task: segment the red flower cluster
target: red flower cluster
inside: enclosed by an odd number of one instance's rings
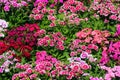
[[[36,24],[26,24],[22,26],[20,26],[7,32],[8,35],[6,36],[4,40],[9,46],[9,48],[15,48],[13,49],[17,50],[22,53],[22,55],[28,58],[30,57],[30,51],[32,51],[32,47],[36,45],[37,43],[37,37],[33,35],[36,33],[36,32],[40,30],[38,25]]]
[[[0,55],[4,53],[6,50],[7,52],[7,50],[9,47],[5,42],[1,41],[0,42]]]

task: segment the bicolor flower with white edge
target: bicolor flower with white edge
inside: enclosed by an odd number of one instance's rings
[[[8,22],[7,22],[4,20],[0,19],[0,27],[5,28],[9,27],[8,26]]]
[[[8,26],[8,22],[7,22],[4,20],[0,19],[0,37],[5,37],[4,33],[3,33],[6,29]]]

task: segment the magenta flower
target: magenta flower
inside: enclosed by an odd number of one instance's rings
[[[59,0],[61,4],[62,2],[63,4],[63,0]]]
[[[88,57],[88,53],[86,52],[82,52],[80,56],[83,60],[84,59]]]
[[[36,0],[36,2],[44,2],[48,3],[48,0]]]
[[[119,36],[120,34],[120,24],[117,24],[116,27],[116,31],[115,36]]]
[[[5,11],[9,11],[10,10],[10,6],[6,5],[5,7],[4,5],[4,9]]]
[[[3,73],[4,69],[0,67],[0,73]]]

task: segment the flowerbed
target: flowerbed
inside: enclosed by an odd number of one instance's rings
[[[120,6],[119,1],[105,0],[48,0],[0,0],[0,40],[0,80],[120,80],[120,14],[119,9],[120,11]]]

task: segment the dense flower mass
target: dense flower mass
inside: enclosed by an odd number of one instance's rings
[[[0,65],[0,73],[2,73],[6,72],[6,73],[10,71],[11,67],[12,69],[14,65],[18,60],[13,57],[15,56],[12,56],[16,53],[15,52],[10,50],[4,53],[5,54],[0,55],[0,62],[1,60]]]
[[[72,52],[71,51],[70,56],[73,56],[78,55],[76,54],[83,52],[81,51],[85,51],[89,53],[92,53],[93,49],[94,51],[98,51],[100,45],[102,47],[107,46],[105,45],[110,43],[109,42],[107,39],[110,35],[111,34],[107,31],[93,30],[90,28],[86,28],[76,33],[76,37],[79,39],[75,39],[70,45],[70,49]]]
[[[10,11],[10,9],[11,7],[18,8],[25,6],[28,6],[28,3],[32,1],[30,0],[0,0],[0,7],[3,7],[4,11],[7,11],[5,12]]]
[[[115,32],[114,36],[119,36],[120,34],[120,24],[117,24],[116,27],[116,34]]]
[[[107,80],[112,80],[113,78],[118,77],[119,79],[120,75],[120,71],[119,73],[120,67],[120,66],[114,66],[113,68],[104,66],[100,66],[102,70],[106,70],[107,72],[105,75],[104,79]]]
[[[55,46],[56,48],[60,50],[64,50],[64,41],[67,39],[59,32],[55,33],[51,34],[53,33],[49,33],[49,36],[47,36],[47,35],[42,38],[39,38],[38,40],[38,44],[37,42],[38,46],[41,46],[48,46],[48,45],[52,47]]]
[[[70,24],[74,24],[79,25],[80,23],[80,21],[86,21],[89,19],[85,18],[80,18],[78,14],[75,13],[79,12],[84,12],[88,9],[87,8],[82,2],[73,0],[69,0],[65,1],[58,11],[59,12],[55,11],[55,9],[53,7],[53,5],[54,7],[56,3],[57,5],[57,2],[55,2],[59,0],[55,0],[54,1],[55,4],[51,4],[52,8],[50,8],[50,9],[46,7],[48,2],[47,0],[45,1],[37,0],[39,1],[36,1],[34,5],[35,7],[32,11],[32,15],[31,13],[30,17],[35,19],[36,20],[42,20],[47,15],[48,20],[51,22],[49,26],[52,27],[56,26],[56,24],[63,25]],[[60,19],[62,18],[56,17],[56,13],[60,13],[58,15],[65,18],[61,19],[63,20]],[[61,2],[63,2],[62,0]]]
[[[108,20],[111,20],[120,21],[120,11],[119,13],[120,9],[120,6],[119,5],[117,6],[114,5],[112,1],[113,0],[105,0],[107,1],[99,0],[94,0],[94,1],[91,5],[90,9],[94,9],[92,10],[96,11],[96,13],[100,15],[105,17],[105,23],[107,19]],[[107,20],[107,22],[108,22],[108,21]]]
[[[4,40],[9,46],[9,50],[10,48],[14,48],[14,49],[19,51],[23,53],[22,55],[28,58],[30,57],[30,51],[32,51],[32,47],[36,45],[37,45],[37,36],[34,36],[35,33],[40,30],[38,25],[36,24],[25,24],[25,25],[17,27],[18,28],[12,29],[9,31],[7,31],[7,35]]]
[[[120,80],[120,22],[120,0],[0,0],[0,80]]]
[[[26,78],[31,79],[31,77],[29,76],[35,75],[32,78],[33,79],[35,79],[38,75],[34,73],[37,73],[41,75],[46,74],[48,75],[46,76],[49,76],[53,78],[56,78],[60,76],[66,76],[66,80],[67,78],[68,80],[76,77],[76,78],[83,74],[84,73],[83,71],[90,69],[90,65],[89,65],[84,61],[80,60],[78,61],[77,59],[77,62],[74,58],[70,63],[71,64],[67,65],[63,63],[49,55],[47,55],[46,51],[39,51],[41,52],[37,52],[36,55],[35,67],[31,67],[33,66],[29,64],[20,65],[22,64],[18,63],[16,64],[16,68],[18,68],[26,71],[22,72],[21,72],[13,75],[12,80],[16,80],[14,79],[18,78],[17,76],[19,76],[19,78],[20,79]]]
[[[6,50],[10,47],[3,41],[0,41],[0,55],[4,53],[6,51],[8,51]]]
[[[120,46],[120,41],[117,42],[113,43],[115,42],[111,42],[108,49],[106,48],[104,49],[102,53],[102,57],[100,62],[104,64],[108,63],[110,59],[111,58],[115,60],[115,61],[119,61],[120,59],[120,53],[119,52],[120,48],[119,44]]]

